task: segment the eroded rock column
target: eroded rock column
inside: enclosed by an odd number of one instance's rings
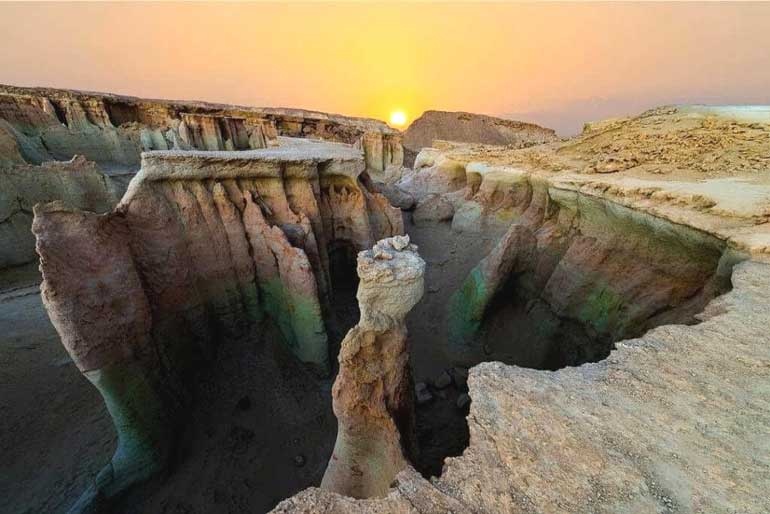
[[[338,433],[335,447],[321,485],[325,489],[356,498],[364,498],[385,495],[395,475],[407,466],[406,455],[412,451],[413,402],[405,316],[423,296],[425,263],[417,253],[417,247],[409,243],[409,236],[397,236],[379,241],[373,248],[358,254],[357,271],[360,281],[357,294],[361,315],[359,323],[349,331],[342,344],[339,356],[340,369],[333,390],[333,408],[338,421]]]
[[[36,235],[43,279],[41,290],[43,302],[64,346],[81,372],[99,391],[112,418],[118,438],[118,445],[110,461],[69,512],[87,512],[133,485],[147,479],[163,469],[167,463],[176,413],[174,403],[162,399],[160,367],[151,339],[151,308],[128,250],[128,230],[121,215],[101,215],[68,209],[58,202],[36,206],[33,230]]]

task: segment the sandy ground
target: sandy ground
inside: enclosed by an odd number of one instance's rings
[[[37,285],[0,294],[0,410],[0,513],[55,513],[65,511],[99,469],[108,461],[115,444],[115,432],[99,394],[78,371],[64,349],[42,305]]]
[[[263,338],[246,337],[242,340],[224,342],[219,349],[216,364],[199,378],[194,409],[186,429],[180,435],[179,457],[172,465],[171,473],[129,493],[113,510],[125,514],[163,513],[174,514],[234,513],[251,514],[268,511],[280,501],[309,486],[319,484],[331,453],[336,435],[336,421],[331,410],[331,381],[317,379],[303,368],[284,347],[277,329],[268,323],[257,331]]]
[[[419,246],[419,253],[426,262],[425,293],[422,300],[407,316],[407,324],[410,340],[410,356],[416,381],[429,381],[434,378],[446,368],[461,364],[448,348],[446,328],[446,307],[453,292],[457,290],[474,266],[494,247],[501,234],[452,232],[450,222],[428,222],[417,224],[412,223],[410,213],[405,213],[405,229],[413,242]]]
[[[309,486],[319,484],[336,437],[336,421],[331,410],[331,380],[319,380],[302,368],[284,348],[274,326],[261,327],[264,344],[254,337],[221,345],[217,365],[200,377],[196,405],[186,429],[180,432],[180,456],[172,465],[171,472],[127,495],[115,508],[115,513],[264,513],[281,500]],[[20,288],[0,294],[0,436],[0,451],[3,463],[0,479],[0,513],[64,513],[108,460],[116,444],[114,428],[98,393],[71,363],[42,305],[37,286]]]

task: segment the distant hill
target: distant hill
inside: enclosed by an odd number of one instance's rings
[[[423,148],[431,146],[434,140],[442,140],[522,147],[553,141],[558,139],[554,130],[542,127],[535,124],[464,112],[431,111],[426,112],[412,123],[404,133],[403,144],[405,151],[405,165],[411,166],[417,153]]]

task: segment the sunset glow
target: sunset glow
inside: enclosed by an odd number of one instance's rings
[[[402,127],[406,125],[407,119],[406,114],[402,111],[393,111],[390,116],[390,124],[395,127]]]
[[[515,117],[545,124],[563,132],[576,132],[586,120],[636,113],[656,105],[675,103],[770,103],[770,67],[768,63],[770,4],[717,3],[709,4],[566,3],[486,4],[343,4],[189,3],[182,6],[169,3],[87,3],[65,4],[0,4],[0,31],[6,51],[0,53],[0,83],[105,91],[136,96],[203,100],[250,105],[296,107],[388,120],[395,107],[415,118],[428,109],[463,111]]]

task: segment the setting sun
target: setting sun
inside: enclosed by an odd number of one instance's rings
[[[400,127],[405,125],[407,120],[406,114],[402,111],[393,111],[390,116],[390,124],[394,126]]]

